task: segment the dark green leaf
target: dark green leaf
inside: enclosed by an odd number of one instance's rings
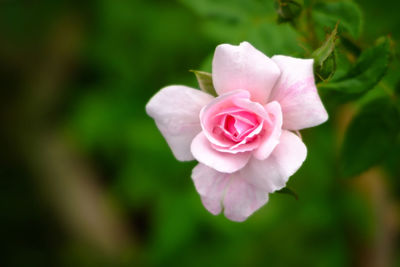
[[[336,68],[336,61],[334,52],[335,48],[335,42],[337,38],[337,28],[338,24],[337,23],[334,29],[331,34],[328,35],[325,41],[322,46],[315,50],[312,55],[314,59],[314,72],[318,80],[325,81],[331,78],[335,72]]]
[[[349,52],[354,55],[354,56],[359,57],[362,51],[362,50],[358,43],[350,38],[346,36],[341,36],[340,40],[340,44]]]
[[[322,28],[327,27],[333,28],[338,21],[339,23],[339,32],[348,32],[352,36],[356,38],[360,35],[362,26],[362,14],[357,4],[353,2],[349,1],[343,1],[339,2],[317,3],[313,8],[313,18],[316,23]]]
[[[291,189],[287,187],[281,189],[277,191],[276,192],[276,193],[285,194],[291,195],[292,196],[297,200],[298,200],[298,196],[296,192],[295,192]]]
[[[211,95],[216,96],[217,96],[217,94],[213,85],[212,76],[212,74],[211,73],[203,72],[204,71],[191,70],[196,76],[197,79],[201,90]]]
[[[368,169],[382,160],[390,149],[395,143],[400,131],[400,115],[393,102],[389,97],[380,97],[372,100],[362,107],[360,111],[351,122],[347,131],[341,151],[341,158],[340,156],[342,171],[344,176],[354,176]]]
[[[321,89],[326,89],[339,91],[344,93],[355,94],[362,94],[376,86],[383,77],[387,70],[390,57],[389,40],[386,38],[376,45],[364,51],[358,59],[355,65],[349,70],[347,74],[331,82],[319,85]]]

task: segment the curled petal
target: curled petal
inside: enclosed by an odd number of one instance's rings
[[[260,140],[259,136],[252,137],[250,134],[248,137],[247,137],[239,143],[233,146],[228,148],[222,147],[212,144],[211,143],[212,147],[218,151],[223,152],[235,154],[243,152],[252,151],[256,149],[260,146]],[[262,127],[262,125],[259,126]]]
[[[176,158],[181,161],[194,160],[190,150],[191,143],[193,139],[201,130],[199,115],[201,109],[211,101],[213,97],[201,91],[184,86],[175,85],[166,87],[160,90],[157,94],[152,97],[146,106],[146,113],[155,120],[157,126],[167,142]]]
[[[242,90],[237,90],[228,93],[222,96],[217,97],[201,110],[200,115],[201,126],[205,135],[206,135],[207,139],[215,145],[221,147],[229,147],[235,144],[231,141],[225,138],[221,138],[220,136],[212,134],[215,123],[213,120],[215,118],[214,114],[218,115],[222,114],[228,110],[230,111],[234,105],[234,101],[237,101],[239,99],[248,99],[250,96],[249,92]]]
[[[193,140],[191,146],[191,150],[193,155],[195,159],[209,167],[210,167],[220,172],[227,173],[232,173],[239,170],[245,166],[251,156],[251,152],[245,152],[233,154],[229,153],[221,152],[214,149],[211,145],[209,141],[204,134],[204,132],[200,132]]]
[[[267,113],[265,109],[260,103],[251,101],[250,99],[242,98],[237,98],[232,101],[237,105],[237,106],[242,108],[245,110],[250,111],[256,114],[262,118],[266,119],[268,114]]]
[[[260,146],[255,150],[253,154],[256,159],[263,160],[267,158],[271,153],[279,142],[282,130],[281,131],[282,125],[282,113],[281,108],[279,102],[273,101],[264,106],[268,114],[268,118],[265,124],[265,132],[260,142]]]
[[[263,129],[264,120],[270,120],[269,115],[265,108],[260,104],[249,99],[250,95],[248,91],[242,90],[236,90],[216,98],[200,111],[200,119],[203,132],[207,138],[212,144],[213,148],[221,152],[232,153],[234,154],[253,150],[258,147],[261,140],[258,135]],[[242,122],[248,129],[241,135],[235,137],[229,136],[232,134],[225,129],[224,128],[226,115],[229,115],[231,119],[237,122]],[[241,139],[239,140],[235,142],[235,139]]]
[[[242,42],[239,46],[235,46],[227,44],[220,45],[216,48],[212,65],[212,73],[214,86],[218,94],[221,95],[234,90],[243,89],[250,92],[252,100],[265,104],[272,89],[280,74],[280,70],[274,62],[247,42]]]
[[[278,55],[271,58],[279,67],[282,73],[270,96],[270,101],[274,100],[278,101],[281,105],[283,117],[283,129],[296,130],[315,126],[324,122],[328,119],[328,115],[322,103],[318,94],[314,79],[313,68],[313,59],[301,59],[285,56]]]

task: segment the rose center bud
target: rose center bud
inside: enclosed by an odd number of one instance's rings
[[[258,125],[257,116],[249,112],[243,111],[227,114],[225,114],[222,116],[220,125],[218,126],[222,131],[227,138],[235,142],[240,142],[250,134]]]

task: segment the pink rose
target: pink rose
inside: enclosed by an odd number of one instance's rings
[[[291,132],[321,124],[329,118],[319,98],[314,80],[312,59],[301,59],[278,55],[270,59],[246,41],[237,46],[222,44],[217,47],[214,55],[212,76],[215,89],[219,96],[215,98],[207,93],[184,86],[168,86],[159,91],[147,104],[146,111],[154,120],[178,160],[184,161],[196,159],[199,163],[192,172],[192,179],[204,205],[212,214],[218,214],[224,209],[225,216],[234,221],[243,221],[268,201],[268,194],[285,187],[288,178],[296,172],[306,158],[307,150],[300,137]]]

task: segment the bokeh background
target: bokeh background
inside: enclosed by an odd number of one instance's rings
[[[190,177],[195,162],[180,163],[176,160],[152,120],[145,113],[144,104],[162,87],[173,83],[197,87],[196,79],[190,69],[209,70],[214,48],[221,43],[237,44],[245,39],[268,55],[280,54],[307,56],[307,46],[290,24],[278,24],[273,0],[203,0],[89,0],[85,1],[49,0],[0,0],[0,7],[0,163],[0,266],[326,266],[400,266],[399,229],[399,172],[391,172],[380,165],[350,179],[341,178],[337,166],[338,148],[354,109],[352,104],[338,105],[321,91],[322,98],[330,113],[330,120],[322,126],[301,131],[309,152],[305,165],[289,180],[289,185],[299,196],[298,201],[289,195],[272,194],[268,204],[243,223],[233,223],[222,216],[213,216],[204,209]],[[357,0],[363,14],[362,32],[358,40],[361,46],[370,46],[379,36],[390,35],[394,43],[400,38],[400,1]],[[400,164],[399,156],[391,161],[392,169]]]

